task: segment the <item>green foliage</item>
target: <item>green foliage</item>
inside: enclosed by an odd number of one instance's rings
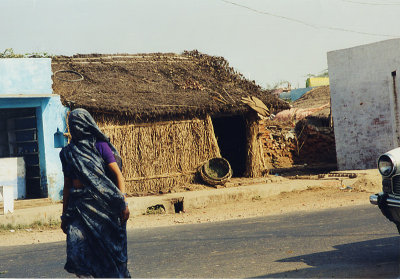
[[[162,205],[158,204],[158,205],[151,206],[147,208],[146,213],[143,214],[145,215],[160,214],[164,214],[165,212],[165,207]]]
[[[15,54],[12,48],[9,48],[7,49],[2,53],[0,53],[0,58],[22,58],[25,56],[21,54]]]
[[[326,69],[322,71],[318,74],[308,74],[307,76],[308,78],[315,77],[329,77],[328,69]]]
[[[280,80],[282,81],[275,82],[272,84],[266,84],[266,89],[272,90],[275,89],[283,87],[289,88],[291,85],[289,81],[285,80]]]
[[[51,219],[46,223],[40,222],[42,221],[37,221],[31,224],[27,225],[20,225],[22,224],[16,225],[9,224],[5,225],[0,225],[0,232],[4,231],[17,230],[22,230],[31,229],[35,230],[52,229],[56,229],[60,228],[61,222],[62,221]]]
[[[12,48],[7,48],[4,52],[0,53],[0,58],[50,58],[54,55],[51,55],[45,52],[40,53],[38,52],[22,54],[15,54]]]
[[[32,53],[28,53],[24,55],[28,58],[50,58],[54,56],[52,55],[51,55],[46,52],[36,52]]]

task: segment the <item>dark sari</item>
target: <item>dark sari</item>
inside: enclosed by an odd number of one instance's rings
[[[108,277],[121,278],[130,276],[127,266],[127,245],[126,222],[121,222],[121,212],[126,208],[123,195],[114,183],[106,174],[107,166],[95,146],[96,141],[104,141],[108,143],[118,162],[120,158],[118,153],[107,137],[102,133],[89,113],[82,109],[75,109],[70,113],[68,121],[72,138],[72,142],[61,150],[60,157],[69,165],[76,176],[85,186],[81,189],[71,189],[68,202],[68,206],[63,216],[67,225],[67,262],[64,266],[66,270],[79,276]]]

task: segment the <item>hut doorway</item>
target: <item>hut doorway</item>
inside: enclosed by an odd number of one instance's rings
[[[212,119],[214,130],[215,135],[221,152],[221,156],[228,160],[232,168],[234,177],[243,177],[246,169],[246,125],[244,117],[240,116],[231,116],[229,117],[220,117]]]

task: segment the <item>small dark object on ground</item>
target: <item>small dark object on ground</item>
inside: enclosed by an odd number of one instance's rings
[[[357,178],[357,174],[355,173],[342,173],[332,172],[327,174],[328,177],[347,177],[353,179],[353,178]],[[322,175],[319,175],[319,178],[324,178],[322,177],[324,176],[320,177]]]

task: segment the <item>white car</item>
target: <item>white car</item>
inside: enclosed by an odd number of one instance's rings
[[[384,216],[386,216],[391,222],[395,223],[400,234],[400,147],[389,151],[380,156],[378,160],[378,169],[382,177],[382,192],[370,196],[370,204],[378,205]]]

